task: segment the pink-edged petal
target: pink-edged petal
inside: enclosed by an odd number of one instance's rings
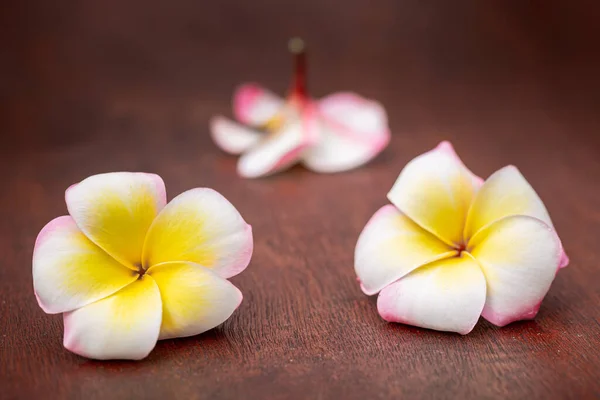
[[[215,116],[210,121],[211,136],[219,148],[228,153],[233,154],[241,154],[257,144],[264,135],[250,128],[241,125],[221,116]]]
[[[148,233],[144,249],[143,265],[146,269],[160,263],[175,261],[186,261],[199,264],[212,270],[220,276],[226,278],[233,276],[244,270],[249,263],[253,249],[252,229],[228,200],[216,191],[206,188],[198,188],[184,192],[173,199],[156,218]]]
[[[468,211],[474,197],[483,181],[467,169],[457,155],[449,142],[442,142],[436,148],[413,159],[405,166],[388,194],[389,200],[408,216],[424,228],[433,233],[448,244],[458,247],[463,244],[463,232]]]
[[[516,167],[508,166],[497,171],[488,178],[476,196],[469,212],[465,232],[466,240],[492,223],[508,216],[515,215],[524,215],[533,217],[543,221],[547,226],[554,227],[547,210],[539,196]],[[560,267],[568,265],[568,258],[562,249],[562,253]]]
[[[470,252],[481,266],[486,277],[487,287],[487,298],[482,316],[497,326],[503,326],[514,321],[534,318],[554,278],[562,256],[560,243],[554,229],[539,219],[527,216],[509,216],[495,222],[478,232],[469,243]]]
[[[234,93],[233,106],[235,117],[242,123],[252,126],[263,126],[280,111],[281,111],[285,104],[284,100],[271,92],[254,83],[248,83],[240,86]]]
[[[166,198],[164,182],[158,175],[146,173],[116,172],[96,175],[86,178],[78,184],[71,186],[66,192],[66,202],[69,213],[86,236],[113,257],[132,269],[137,270],[141,261],[142,249],[146,234],[153,220],[166,203]]]
[[[240,157],[237,168],[240,175],[247,178],[255,178],[270,175],[288,168],[297,162],[306,148],[313,143],[318,133],[318,121],[313,105],[307,105],[298,116],[293,109],[289,111],[282,126],[276,131],[271,133],[262,141]]]
[[[41,308],[47,313],[61,313],[81,307],[113,294],[137,279],[137,274],[121,264],[93,243],[79,230],[71,216],[61,216],[48,223],[40,232],[35,243],[33,258],[33,281],[35,294]]]
[[[486,287],[485,278],[480,268],[474,260],[464,253],[459,257],[444,259],[421,267],[381,291],[377,303],[379,313],[386,321],[402,323],[435,330],[455,332],[465,335],[470,332],[476,324],[484,306],[486,295]]]
[[[368,222],[359,237],[355,251],[355,271],[360,281],[363,292],[368,295],[375,294],[388,285],[422,265],[439,259],[453,256],[459,253],[430,233],[420,227],[403,214],[394,205],[386,205],[377,211]]]
[[[383,150],[389,142],[390,136],[386,113],[383,107],[377,102],[365,99],[353,93],[338,93],[326,97],[318,102],[318,108],[320,116],[320,137],[317,143],[309,148],[303,156],[303,162],[308,168],[317,172],[329,173],[347,170],[355,168],[368,162]]]
[[[193,263],[172,262],[153,266],[148,270],[148,274],[157,282],[162,298],[162,323],[159,339],[193,336],[202,333],[219,325],[229,318],[242,301],[242,293],[232,284],[208,269]]]
[[[102,360],[115,359],[126,359],[137,360],[145,358],[154,347],[158,339],[161,323],[162,308],[159,289],[154,280],[148,276],[144,276],[120,291],[106,298],[73,311],[64,314],[64,347],[79,355],[89,358]]]
[[[563,248],[562,243],[561,244],[561,259],[559,264],[559,268],[563,268],[569,265],[570,260]]]

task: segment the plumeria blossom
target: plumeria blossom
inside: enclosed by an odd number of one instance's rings
[[[254,83],[244,84],[235,91],[233,102],[234,115],[244,126],[221,116],[213,117],[210,123],[211,134],[216,144],[223,150],[231,154],[241,154],[237,167],[238,172],[242,177],[253,178],[269,175],[287,168],[299,162],[314,171],[322,173],[340,172],[358,167],[370,161],[386,147],[390,138],[386,112],[378,102],[366,99],[354,93],[348,92],[335,93],[319,100],[311,99],[307,94],[305,82],[305,56],[303,43],[298,39],[291,42],[290,48],[295,55],[295,75],[289,96],[284,100]]]
[[[211,329],[225,321],[242,302],[242,293],[226,279],[243,271],[249,263],[253,249],[252,230],[229,201],[212,189],[198,188],[183,192],[167,204],[164,181],[155,174],[119,172],[92,176],[67,189],[65,198],[69,215],[58,217],[47,224],[37,236],[33,257],[33,284],[39,305],[47,314],[63,313],[64,327],[64,346],[75,354],[94,359],[142,359],[148,355],[158,340],[195,335]]]
[[[514,321],[534,318],[559,268],[568,265],[568,260],[546,208],[534,190],[514,166],[507,166],[492,174],[485,182],[467,169],[448,142],[443,142],[434,149],[413,159],[403,169],[388,195],[391,205],[384,206],[375,213],[361,233],[355,251],[355,269],[364,293],[368,295],[379,293],[377,307],[382,319],[431,329],[468,334],[481,316],[497,326],[503,326]]]

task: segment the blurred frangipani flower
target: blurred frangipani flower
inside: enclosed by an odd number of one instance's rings
[[[497,326],[503,326],[515,321],[534,318],[558,270],[569,262],[545,206],[534,190],[514,166],[507,166],[492,174],[485,182],[467,169],[448,142],[443,142],[434,149],[413,159],[403,169],[388,195],[391,205],[384,206],[374,214],[360,235],[355,249],[355,270],[364,293],[368,295],[379,293],[377,309],[384,320],[438,330],[468,334],[481,316]]]
[[[234,94],[233,107],[235,116],[244,126],[220,116],[213,117],[210,123],[211,134],[216,144],[223,150],[231,154],[242,154],[238,162],[237,171],[242,177],[253,178],[269,175],[287,168],[299,162],[315,172],[332,173],[353,169],[370,161],[386,147],[390,138],[386,112],[379,103],[350,92],[339,92],[318,100],[311,99],[306,90],[306,73],[304,44],[300,38],[290,40],[290,49],[295,58],[295,72],[290,94],[285,100],[253,83],[241,85]]]
[[[33,284],[39,305],[47,313],[64,313],[64,345],[68,350],[85,357],[97,359],[143,359],[154,348],[157,340],[195,335],[211,329],[225,321],[242,302],[242,293],[226,279],[243,271],[249,263],[253,249],[252,230],[229,201],[212,189],[198,188],[184,192],[167,204],[164,181],[155,174],[119,172],[91,176],[66,190],[66,201],[69,215],[56,218],[47,224],[37,236],[33,257]]]

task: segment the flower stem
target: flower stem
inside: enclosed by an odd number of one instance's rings
[[[293,63],[294,67],[293,78],[290,96],[300,99],[304,99],[307,97],[306,78],[306,53],[304,41],[300,38],[296,37],[291,39],[288,44],[288,47],[293,56]]]

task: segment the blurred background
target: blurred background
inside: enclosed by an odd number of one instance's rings
[[[598,150],[600,91],[600,6],[594,1],[565,2],[558,0],[497,1],[323,0],[292,2],[275,0],[237,1],[51,1],[4,1],[0,18],[0,71],[2,152],[10,154],[44,148],[116,141],[129,149],[141,141],[180,141],[208,135],[207,118],[214,113],[227,113],[233,86],[250,79],[283,93],[289,82],[290,60],[285,48],[289,37],[303,36],[310,47],[309,88],[316,97],[335,91],[351,89],[383,102],[388,108],[393,133],[408,140],[415,135],[432,135],[457,140],[474,140],[476,145],[513,148],[530,131],[549,131],[550,146],[562,145],[557,129],[569,140],[584,140]],[[200,157],[208,149],[195,148]]]

